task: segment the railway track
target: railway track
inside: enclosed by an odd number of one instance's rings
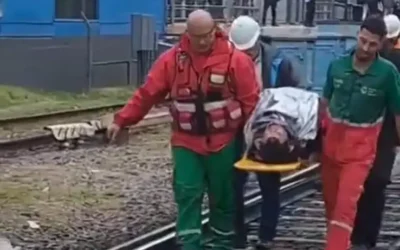
[[[108,114],[113,113],[117,110],[123,107],[124,103],[117,103],[115,104],[102,106],[82,109],[70,110],[56,112],[42,113],[30,116],[9,118],[5,119],[0,119],[0,151],[2,147],[14,142],[18,143],[22,140],[31,141],[35,143],[49,143],[42,128],[48,125],[72,123],[79,122],[84,122],[97,119],[102,116]],[[156,105],[152,111],[159,110],[165,111],[168,104],[168,99],[160,105]]]
[[[281,193],[282,197],[282,206],[285,207],[315,192],[316,192],[315,185],[316,181],[318,178],[318,165],[314,165],[283,178],[282,181]],[[110,250],[175,250],[179,249],[175,242],[175,223],[170,224],[162,227],[142,236],[109,249]],[[259,217],[259,212],[261,201],[262,201],[260,191],[259,189],[254,189],[246,193],[246,200],[245,204],[246,210],[246,223],[249,223],[255,220]],[[208,222],[208,210],[203,211],[203,220],[202,222],[205,230]]]
[[[321,187],[319,181],[318,165],[312,166],[290,175],[282,179],[281,196],[282,194],[281,213],[275,247],[270,249],[277,250],[319,250],[324,248],[325,227],[324,210],[321,191]],[[400,249],[400,177],[396,177],[388,188],[387,193],[387,201],[385,215],[377,249],[396,250]],[[174,222],[142,236],[109,249],[110,250],[175,250],[179,249],[175,241]],[[245,220],[248,227],[248,238],[250,243],[255,243],[257,240],[257,231],[259,226],[261,198],[259,189],[255,189],[247,193],[245,202],[246,216]],[[203,212],[203,225],[205,230],[208,222],[207,216],[208,210]]]
[[[14,246],[19,246],[23,249],[80,249],[95,250],[107,248],[173,221],[176,214],[170,185],[172,172],[169,145],[170,130],[167,123],[148,127],[143,125],[143,130],[132,132],[131,140],[122,146],[94,142],[72,150],[59,150],[54,143],[31,149],[20,149],[0,152],[0,200],[1,206],[0,233],[9,239]],[[32,228],[29,223],[31,220],[38,224],[40,228]]]
[[[47,132],[41,133],[37,135],[23,137],[21,138],[0,141],[0,151],[5,150],[12,150],[16,149],[36,147],[36,146],[41,145],[49,144],[55,141],[52,133],[48,131]],[[159,111],[161,112],[156,112],[149,114],[140,122],[136,125],[131,127],[130,129],[136,131],[145,129],[151,126],[162,124],[170,121],[170,116],[168,112],[164,111]],[[99,127],[96,132],[97,135],[103,135],[106,131],[105,127]],[[84,120],[83,123],[89,122],[89,120]],[[51,118],[51,115],[47,116]],[[30,118],[26,118],[29,120]]]
[[[82,109],[70,110],[61,111],[53,112],[42,113],[30,116],[18,117],[9,118],[5,119],[0,119],[0,126],[11,126],[17,124],[33,122],[38,122],[42,120],[48,120],[52,118],[57,117],[58,119],[67,118],[78,115],[83,116],[101,111],[112,111],[122,107],[124,104],[120,102],[119,104],[115,104],[95,107]]]
[[[320,188],[316,188],[315,190],[296,202],[284,206],[282,211],[278,228],[278,234],[276,239],[277,243],[275,249],[288,249],[299,250],[312,249],[314,250],[323,249],[325,232],[324,206],[321,193]],[[397,243],[396,242],[400,237],[400,178],[397,176],[387,190],[387,201],[385,209],[385,214],[383,224],[380,235],[378,245],[379,249],[400,249],[395,247]],[[256,229],[260,223],[256,220],[250,222],[249,239],[256,239]]]
[[[318,166],[314,165],[283,178],[281,191],[282,201],[281,206],[282,208],[275,248],[272,249],[279,250],[291,249],[295,250],[306,249],[312,250],[323,249],[325,229],[324,211],[321,192],[319,183]],[[388,189],[388,197],[385,216],[382,230],[379,241],[379,248],[392,250],[400,249],[400,198],[400,177],[395,179]],[[110,248],[109,250],[174,250],[179,249],[175,242],[175,224],[171,223],[146,234]],[[248,226],[248,237],[250,242],[255,242],[257,239],[256,234],[259,223],[261,198],[260,191],[256,188],[246,193],[246,222]],[[0,150],[11,150],[15,148],[28,147],[39,144],[45,144],[55,141],[51,135],[47,134],[40,136],[2,143],[0,143]],[[150,127],[168,122],[170,119],[168,112],[161,112],[149,115],[139,124],[132,129],[138,131],[145,130]],[[208,221],[208,210],[203,211],[203,223],[205,231]],[[99,131],[100,134],[104,133],[104,129]]]

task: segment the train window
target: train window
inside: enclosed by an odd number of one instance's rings
[[[81,11],[83,11],[88,19],[91,20],[98,19],[98,0],[56,0],[55,3],[55,18],[58,19],[81,19]]]
[[[0,18],[3,17],[4,2],[4,0],[0,0]]]

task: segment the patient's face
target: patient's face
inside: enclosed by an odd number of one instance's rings
[[[278,125],[271,125],[266,128],[263,135],[263,140],[262,140],[264,143],[271,140],[277,140],[280,144],[284,144],[288,139],[288,135],[286,131],[282,126]]]
[[[258,150],[260,149],[262,145],[273,142],[274,143],[283,144],[287,144],[288,139],[288,135],[285,129],[280,125],[271,125],[264,129],[266,130],[260,132],[256,137],[254,141],[254,144]]]

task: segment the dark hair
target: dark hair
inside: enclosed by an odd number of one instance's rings
[[[360,30],[365,29],[374,34],[379,36],[381,38],[386,37],[387,33],[386,25],[382,17],[377,15],[370,15],[372,16],[368,16],[363,22],[360,28]]]
[[[288,142],[286,142],[282,144],[275,139],[270,139],[265,143],[261,144],[258,154],[261,159],[264,163],[275,164],[283,164],[297,162],[298,157],[298,153],[296,149],[290,152],[290,148]]]

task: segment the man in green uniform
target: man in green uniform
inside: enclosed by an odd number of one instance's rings
[[[374,250],[377,243],[382,221],[386,198],[385,191],[387,186],[390,182],[391,174],[397,153],[392,149],[397,145],[399,145],[399,141],[396,135],[396,129],[394,116],[390,112],[386,112],[380,135],[378,141],[376,157],[367,179],[364,184],[364,191],[358,202],[358,208],[354,228],[352,235],[352,250]],[[380,53],[380,55],[391,62],[400,70],[400,48],[399,44],[400,28],[400,19],[395,15],[391,14],[384,17],[386,25],[387,31],[386,41],[384,47]]]
[[[324,135],[322,157],[322,172],[323,192],[326,210],[326,216],[328,224],[327,239],[325,250],[348,250],[357,208],[357,202],[363,190],[363,185],[375,158],[378,138],[386,110],[391,111],[396,117],[396,128],[399,135],[400,115],[400,80],[397,70],[393,64],[377,55],[386,35],[386,25],[381,17],[371,16],[365,20],[361,26],[355,51],[349,55],[332,62],[328,70],[326,84],[324,88],[322,102],[324,107],[323,122]]]

